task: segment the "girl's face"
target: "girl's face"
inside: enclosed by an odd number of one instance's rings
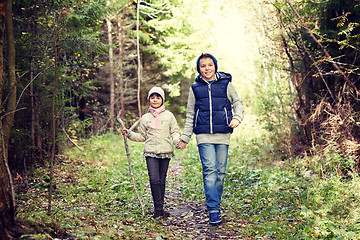
[[[210,57],[208,57],[200,59],[199,63],[200,73],[206,81],[210,81],[214,80],[215,70],[215,65],[213,61]]]
[[[150,105],[151,107],[157,109],[155,108],[159,108],[162,104],[162,100],[163,101],[161,97],[155,94],[152,94],[149,99]]]

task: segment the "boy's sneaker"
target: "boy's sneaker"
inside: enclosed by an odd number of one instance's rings
[[[218,212],[214,212],[216,213],[210,213],[209,219],[209,223],[212,225],[219,225],[223,222],[221,220]]]

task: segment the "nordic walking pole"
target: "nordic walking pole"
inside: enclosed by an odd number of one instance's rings
[[[142,210],[142,214],[144,217],[145,213],[144,206],[142,202],[141,198],[138,192],[138,190],[136,186],[135,178],[133,172],[131,162],[131,158],[129,149],[127,141],[127,138],[124,133],[123,136],[124,142],[127,158],[128,162],[129,170],[131,177],[134,189],[141,207]],[[126,128],[124,123],[121,119],[119,115],[118,114],[117,119],[120,124],[122,128]],[[131,130],[139,123],[140,119],[136,121],[129,130]]]

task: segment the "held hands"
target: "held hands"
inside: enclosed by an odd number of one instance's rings
[[[179,149],[185,149],[185,148],[187,145],[188,144],[180,139],[178,142],[176,147]]]
[[[228,126],[232,128],[235,128],[239,126],[240,122],[238,119],[233,118]]]
[[[237,119],[233,118],[229,125],[229,127],[234,128],[238,127],[240,123],[241,122]],[[187,145],[187,143],[180,139],[177,144],[176,147],[179,149],[185,149]]]

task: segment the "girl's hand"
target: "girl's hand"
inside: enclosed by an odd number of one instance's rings
[[[122,134],[125,135],[125,134],[128,135],[129,131],[128,129],[122,129]]]
[[[230,123],[229,126],[229,127],[234,128],[238,127],[240,123],[241,122],[237,119],[233,118]]]
[[[185,149],[185,148],[187,145],[187,143],[181,140],[180,139],[177,145],[177,148],[180,149]]]

